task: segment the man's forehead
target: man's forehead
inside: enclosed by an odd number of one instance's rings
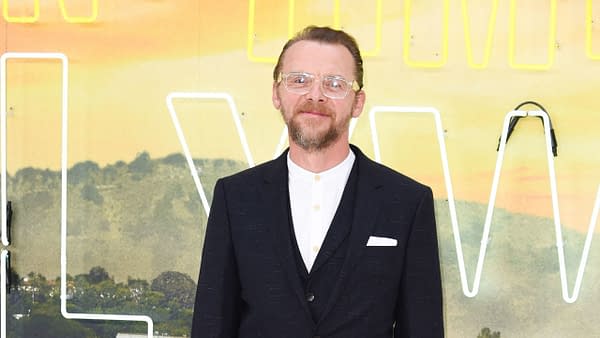
[[[307,67],[322,71],[347,73],[352,74],[354,70],[354,63],[352,55],[344,45],[340,44],[335,44],[309,40],[302,40],[295,43],[288,48],[283,55],[282,64],[284,71],[297,71],[301,70],[308,71],[311,69],[291,69],[289,68]]]

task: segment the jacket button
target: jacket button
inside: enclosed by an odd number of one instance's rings
[[[311,292],[310,292],[306,294],[306,300],[309,302],[313,302],[315,298],[315,295]]]

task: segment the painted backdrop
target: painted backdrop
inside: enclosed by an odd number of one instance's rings
[[[2,279],[1,337],[28,337],[39,331],[53,337],[100,337],[160,335],[188,336],[208,206],[216,179],[274,157],[285,148],[284,125],[270,101],[273,63],[287,37],[310,23],[343,28],[356,37],[365,57],[366,110],[353,124],[351,141],[372,157],[431,186],[435,195],[445,300],[447,337],[600,337],[596,311],[600,295],[600,251],[597,216],[600,205],[600,140],[600,1],[517,0],[369,0],[227,0],[217,1],[103,0],[3,0],[0,23],[2,143],[2,201],[12,208],[2,208]],[[511,115],[516,123],[508,141],[504,142]],[[551,130],[556,138],[556,156],[552,155]]]

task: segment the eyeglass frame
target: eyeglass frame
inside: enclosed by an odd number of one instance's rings
[[[308,87],[301,91],[296,91],[289,88],[286,81],[284,81],[288,76],[296,74],[297,75],[306,75],[314,81],[317,77],[319,79],[320,89],[322,94],[327,97],[331,99],[343,99],[347,97],[350,91],[358,92],[362,89],[356,80],[350,81],[341,76],[337,75],[330,75],[318,76],[314,74],[307,72],[287,72],[289,73],[280,72],[277,79],[277,83],[283,83],[284,87],[288,92],[301,95],[304,95],[308,93],[314,84],[314,82]],[[326,78],[333,78],[333,79],[345,82],[348,86],[348,88],[342,97],[333,97],[326,94],[323,85],[323,80]]]

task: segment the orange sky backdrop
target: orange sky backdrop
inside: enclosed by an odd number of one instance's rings
[[[171,91],[224,91],[234,96],[254,159],[259,162],[271,159],[283,126],[270,101],[272,64],[251,62],[247,57],[248,2],[244,1],[145,0],[123,1],[100,1],[97,21],[89,24],[71,24],[63,19],[56,1],[40,1],[40,19],[32,24],[9,23],[0,17],[0,52],[62,52],[70,58],[69,163],[90,159],[102,165],[120,160],[130,161],[140,151],[148,151],[155,158],[182,151],[164,101]],[[588,58],[585,51],[585,2],[558,2],[554,65],[543,71],[514,69],[509,66],[509,2],[501,2],[497,12],[489,66],[478,71],[467,64],[463,24],[459,1],[452,2],[449,11],[448,61],[443,67],[427,69],[411,67],[403,61],[404,2],[383,1],[380,54],[365,58],[367,104],[352,141],[373,155],[367,112],[374,105],[434,106],[441,111],[456,198],[487,203],[497,154],[495,150],[505,114],[523,100],[536,100],[550,111],[559,141],[559,156],[555,159],[562,217],[564,224],[583,230],[587,227],[600,177],[599,139],[600,123],[600,61]],[[55,61],[11,60],[8,67],[9,172],[25,166],[58,168],[60,164],[60,64]],[[551,216],[551,204],[541,125],[537,119],[525,119],[521,123],[509,142],[497,205],[518,212]],[[385,114],[377,118],[384,162],[432,186],[438,198],[445,196],[438,146],[433,133],[433,119],[422,116]],[[227,106],[223,102],[177,102],[176,106],[194,156],[244,158]],[[519,2],[516,14],[516,58],[518,62],[546,63],[549,1]],[[412,1],[410,46],[413,59],[439,61],[442,41],[442,1]],[[259,56],[275,57],[287,35],[288,1],[256,0],[255,53]],[[375,48],[375,2],[343,0],[339,14],[342,27],[354,34],[365,51]],[[333,23],[334,1],[296,0],[294,22],[295,30],[311,23],[326,25]],[[475,60],[482,60],[492,2],[468,1]],[[592,46],[595,53],[600,54],[600,4],[593,7]],[[33,1],[8,1],[10,16],[31,15]],[[64,1],[71,16],[90,14],[92,1]]]

